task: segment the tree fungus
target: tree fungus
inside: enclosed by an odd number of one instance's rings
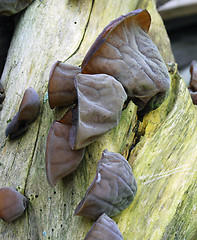
[[[84,149],[74,150],[71,149],[69,143],[69,131],[72,125],[71,120],[72,122],[72,110],[69,110],[60,121],[55,121],[52,123],[48,134],[46,148],[46,155],[45,159],[46,163],[46,172],[48,181],[51,186],[54,187],[58,181],[60,179],[66,176],[72,172],[77,168],[83,157],[84,153]]]
[[[40,104],[40,102],[39,97],[37,93],[33,88],[30,87],[26,89],[22,100],[20,105],[18,113],[16,114],[12,120],[8,125],[5,132],[6,137],[14,138],[24,132],[28,128],[28,124],[32,122],[37,116],[39,112]]]
[[[77,101],[77,94],[76,89],[74,83],[74,79],[75,75],[81,71],[79,67],[68,64],[63,63],[59,61],[57,61],[53,66],[50,73],[48,89],[48,93],[50,108],[53,109],[54,107],[67,106],[71,105],[72,104]]]
[[[160,106],[167,96],[170,85],[170,79],[167,68],[156,46],[147,34],[151,23],[151,18],[149,13],[147,10],[137,9],[112,21],[112,22],[108,24],[97,38],[85,56],[81,66],[81,73],[86,74],[105,74],[112,76],[122,84],[125,89],[128,96],[138,107],[138,110],[142,110],[146,112],[150,111]]]
[[[150,15],[147,10],[138,9],[116,19],[106,26],[87,53],[82,63],[82,73],[87,74],[95,74],[104,73],[112,76],[120,82],[124,87],[128,95],[138,107],[139,111],[140,110],[146,107],[146,111],[157,108],[165,99],[170,86],[170,79],[167,68],[157,48],[147,34],[151,21]]]
[[[27,198],[12,188],[8,187],[2,187],[4,188],[0,188],[0,218],[7,222],[10,222],[16,219],[22,215],[27,206]]]
[[[104,149],[101,159],[98,163],[97,168],[96,175],[94,179],[81,202],[78,205],[75,210],[74,215],[78,215],[85,216],[92,219],[96,219],[104,213],[111,217],[116,215],[129,206],[132,202],[136,193],[137,189],[137,184],[129,164],[121,154],[110,152]]]
[[[87,234],[84,240],[95,240],[93,239],[102,240],[123,240],[123,237],[115,222],[104,213],[103,213],[93,225]]]
[[[76,75],[75,82],[77,91],[78,101],[78,110],[73,113],[73,124],[70,133],[70,143],[72,149],[79,149],[84,147],[88,145],[105,133],[109,130],[116,126],[119,122],[122,112],[122,108],[127,96],[122,85],[111,76],[104,74],[80,74],[80,73]]]

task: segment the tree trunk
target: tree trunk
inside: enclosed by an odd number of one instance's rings
[[[116,222],[125,240],[170,239],[178,239],[195,240],[197,235],[196,208],[197,198],[196,185],[197,173],[196,169],[197,151],[197,109],[192,103],[187,88],[179,75],[175,64],[171,64],[169,71],[172,79],[171,90],[168,98],[158,109],[151,112],[142,119],[137,116],[137,108],[131,101],[124,110],[119,125],[92,144],[86,148],[84,159],[75,172],[59,181],[55,188],[51,188],[46,180],[45,167],[45,150],[47,134],[51,123],[55,120],[61,118],[67,109],[63,108],[53,110],[49,109],[47,90],[50,69],[55,61],[59,60],[76,65],[80,65],[85,54],[103,28],[112,20],[137,8],[145,8],[151,13],[152,21],[150,36],[158,47],[166,63],[174,61],[171,51],[169,40],[162,22],[156,10],[154,1],[143,0],[127,1],[115,0],[88,0],[80,1],[72,0],[41,1],[35,0],[21,16],[14,34],[1,80],[6,92],[6,97],[3,103],[3,108],[0,114],[1,132],[0,147],[0,157],[1,187],[8,186],[15,188],[29,199],[29,205],[23,216],[11,223],[0,222],[0,239],[28,239],[32,240],[43,239],[63,239],[76,240],[83,239],[94,222],[84,217],[73,216],[74,209],[82,198],[95,175],[97,163],[104,149],[120,153],[129,161],[138,184],[138,190],[133,203],[119,215],[113,218]],[[30,126],[27,132],[15,140],[6,140],[4,132],[9,121],[17,112],[25,89],[30,86],[36,89],[41,99],[41,107],[39,116]]]

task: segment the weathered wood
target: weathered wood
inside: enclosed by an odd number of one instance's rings
[[[95,174],[97,163],[104,149],[121,153],[129,160],[138,184],[138,191],[135,199],[131,206],[113,219],[117,222],[125,240],[140,239],[194,239],[196,231],[195,212],[196,197],[195,182],[197,177],[195,167],[197,156],[196,140],[197,136],[196,117],[196,108],[192,104],[188,91],[176,70],[171,69],[172,81],[171,93],[165,103],[158,109],[145,116],[141,122],[138,119],[136,107],[131,101],[123,112],[120,124],[87,148],[84,159],[75,172],[58,183],[54,189],[50,187],[46,179],[45,168],[45,149],[48,130],[53,120],[60,119],[65,112],[66,108],[50,110],[47,98],[47,86],[50,69],[56,60],[66,61],[72,64],[79,65],[88,49],[102,30],[110,21],[119,16],[137,8],[146,8],[151,12],[152,22],[150,33],[153,40],[158,46],[166,63],[173,60],[169,41],[162,22],[156,10],[154,1],[123,1],[94,1],[77,1],[57,0],[41,1],[37,0],[23,13],[15,32],[2,78],[2,83],[6,92],[6,96],[0,116],[0,174],[1,186],[9,186],[16,189],[30,199],[28,209],[22,217],[11,223],[0,222],[0,233],[1,239],[70,239],[74,240],[83,239],[94,222],[84,217],[73,217],[74,209],[84,195]],[[16,114],[25,89],[30,86],[34,87],[40,95],[41,101],[41,108],[39,117],[31,124],[28,131],[21,137],[11,141],[6,139],[4,133],[7,123]],[[131,152],[130,150],[137,143]]]
[[[138,191],[137,196],[133,204],[117,219],[120,226],[124,226],[125,219],[129,221],[122,232],[126,239],[196,239],[197,234],[196,230],[197,224],[197,211],[196,207],[197,199],[196,183],[197,175],[196,167],[197,163],[197,149],[196,145],[197,137],[197,127],[196,123],[197,117],[197,108],[193,104],[183,81],[177,71],[177,65],[172,65],[170,70],[172,81],[170,94],[167,100],[157,110],[153,111],[144,117],[143,122],[139,123],[138,134],[139,141],[131,152],[129,162],[133,166],[134,174],[138,180]]]

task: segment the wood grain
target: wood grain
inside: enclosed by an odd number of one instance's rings
[[[55,61],[60,60],[76,65],[80,65],[85,54],[100,32],[111,20],[137,8],[146,7],[151,13],[153,23],[159,22],[160,24],[153,25],[150,34],[153,40],[159,48],[165,61],[174,61],[167,35],[161,19],[156,11],[154,1],[125,1],[97,0],[93,1],[87,0],[82,1],[72,0],[41,1],[35,0],[23,14],[16,28],[1,81],[6,92],[6,96],[0,116],[0,179],[1,187],[6,186],[13,187],[29,198],[29,205],[24,215],[16,221],[8,224],[0,220],[0,233],[1,239],[28,239],[32,240],[43,239],[68,239],[76,240],[83,239],[94,222],[84,217],[72,217],[75,208],[84,195],[95,174],[97,164],[104,149],[121,153],[129,160],[138,183],[138,192],[136,198],[130,207],[114,218],[126,240],[139,239],[175,239],[175,233],[189,240],[195,237],[195,226],[194,209],[196,202],[196,192],[194,187],[196,179],[195,165],[197,152],[196,143],[196,109],[192,104],[186,88],[180,76],[175,74],[176,70],[171,70],[172,80],[172,90],[167,100],[160,108],[144,117],[141,123],[138,118],[136,106],[131,102],[124,109],[118,126],[89,146],[86,150],[84,158],[76,171],[58,183],[55,188],[51,188],[46,180],[45,167],[45,149],[47,136],[50,125],[55,119],[60,119],[66,111],[66,108],[51,110],[48,103],[47,88],[50,69]],[[4,132],[9,120],[16,114],[25,89],[30,86],[36,89],[41,99],[41,107],[39,116],[30,126],[27,132],[21,137],[11,141],[5,138]]]

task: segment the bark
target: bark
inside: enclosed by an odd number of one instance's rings
[[[51,188],[46,180],[45,167],[45,150],[47,134],[51,123],[55,120],[61,118],[67,109],[65,108],[51,110],[48,103],[47,88],[50,69],[55,61],[58,60],[76,65],[80,65],[85,54],[100,32],[111,20],[137,8],[146,8],[151,12],[152,21],[150,36],[158,47],[165,61],[170,62],[174,61],[171,51],[169,40],[162,22],[156,10],[154,1],[123,1],[87,0],[82,1],[56,0],[41,1],[35,0],[21,16],[13,37],[1,81],[6,92],[6,96],[0,116],[0,187],[7,186],[15,188],[29,199],[29,205],[23,216],[10,224],[0,221],[0,233],[1,239],[70,239],[74,240],[83,239],[94,222],[84,217],[73,216],[74,209],[82,198],[93,179],[96,171],[96,166],[104,149],[121,153],[128,160],[131,165],[138,184],[138,190],[134,202],[120,214],[114,218],[125,240],[140,239],[196,239],[196,209],[197,195],[195,186],[197,177],[196,165],[197,155],[197,111],[191,100],[187,89],[174,64],[169,68],[172,81],[170,94],[166,101],[157,109],[146,115],[143,119],[138,117],[136,106],[130,101],[122,114],[120,124],[88,147],[85,152],[83,160],[75,172],[58,183],[55,188]],[[17,112],[25,89],[30,86],[36,89],[41,99],[41,107],[39,116],[30,126],[26,133],[20,137],[12,141],[5,138],[5,130],[8,123]]]

